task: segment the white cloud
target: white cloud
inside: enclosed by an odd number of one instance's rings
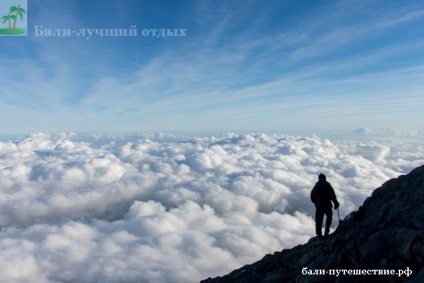
[[[196,282],[201,279],[226,273],[242,265],[258,260],[266,254],[303,243],[314,235],[313,206],[309,199],[309,193],[320,172],[325,173],[335,189],[341,204],[342,216],[357,208],[373,190],[387,180],[424,163],[424,149],[418,144],[396,138],[388,142],[379,141],[327,140],[315,136],[307,138],[259,134],[255,135],[227,134],[221,137],[207,137],[195,138],[160,135],[141,135],[137,136],[107,135],[80,136],[73,134],[48,135],[35,134],[22,140],[0,142],[0,224],[3,228],[0,238],[0,270],[4,281],[13,282]]]

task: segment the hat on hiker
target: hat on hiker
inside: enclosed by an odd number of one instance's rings
[[[325,181],[326,180],[326,176],[325,175],[321,173],[320,175],[319,173],[318,179],[321,181]]]

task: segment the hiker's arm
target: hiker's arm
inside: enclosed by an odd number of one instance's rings
[[[314,187],[311,192],[310,197],[311,201],[315,204],[316,200],[315,191],[315,187]]]
[[[339,207],[339,203],[335,194],[335,192],[331,185],[330,184],[331,192],[331,199],[334,204],[334,208],[337,209]]]

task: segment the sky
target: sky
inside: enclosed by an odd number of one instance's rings
[[[368,128],[398,128],[404,130],[421,129],[424,112],[423,78],[424,74],[424,2],[384,0],[356,1],[234,1],[167,1],[113,0],[75,1],[29,0],[27,7],[27,36],[0,36],[0,75],[2,83],[0,87],[0,134],[78,132],[145,132],[234,131],[279,132],[290,129],[310,131]],[[80,36],[95,29],[104,32],[109,29],[137,29],[137,36]],[[179,36],[158,37],[146,32],[152,29],[180,30]],[[71,30],[69,36],[48,36],[48,30]],[[7,6],[1,4],[0,15],[7,14]]]
[[[307,137],[259,134],[229,134],[197,138],[162,134],[34,134],[18,139],[0,141],[0,270],[2,282],[21,283],[26,282],[49,283],[59,282],[152,283],[194,283],[209,277],[221,276],[245,265],[258,261],[266,255],[305,243],[315,235],[314,220],[314,207],[310,199],[310,193],[319,173],[324,173],[334,188],[340,205],[339,212],[342,219],[357,209],[371,193],[389,179],[408,173],[414,168],[424,164],[424,149],[422,142],[415,144],[387,133],[370,132],[374,139],[327,140],[316,136]],[[337,227],[338,217],[334,210],[331,232]]]

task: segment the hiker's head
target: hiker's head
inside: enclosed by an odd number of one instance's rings
[[[321,173],[321,175],[320,173],[318,177],[319,181],[326,181],[326,176],[325,175]]]

